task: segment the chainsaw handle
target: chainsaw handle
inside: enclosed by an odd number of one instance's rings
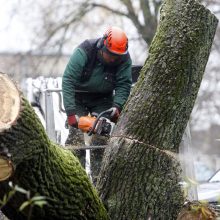
[[[108,109],[104,111],[99,114],[96,119],[91,129],[87,134],[89,135],[87,136],[91,136],[93,133],[100,118],[101,117],[105,114],[108,113],[110,114],[112,111],[112,109]]]

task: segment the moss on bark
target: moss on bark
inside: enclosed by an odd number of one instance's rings
[[[185,128],[190,116],[198,91],[209,55],[217,24],[217,18],[195,0],[165,0],[161,12],[161,17],[159,27],[149,50],[149,56],[142,70],[138,81],[132,93],[116,127],[112,136],[111,143],[106,151],[104,163],[98,183],[98,188],[102,199],[108,207],[111,219],[123,220],[128,219],[142,220],[150,218],[155,220],[158,219],[176,219],[179,211],[183,203],[183,194],[179,184],[180,178],[180,167],[177,156],[179,146]]]
[[[12,162],[15,167],[15,174],[8,180],[0,183],[0,194],[1,198],[9,191],[8,182],[9,180],[21,187],[30,191],[32,196],[37,193],[47,197],[48,204],[42,208],[34,207],[31,219],[41,220],[70,219],[86,219],[91,220],[104,219],[108,219],[107,213],[88,177],[85,171],[81,166],[78,160],[71,152],[62,148],[49,140],[42,125],[31,106],[23,98],[21,112],[15,124],[10,129],[6,130],[0,134],[1,149],[7,149],[12,156]],[[21,213],[17,212],[19,207],[26,199],[21,193],[16,193],[14,197],[7,204],[2,210],[10,219],[27,219],[28,213],[28,208]]]

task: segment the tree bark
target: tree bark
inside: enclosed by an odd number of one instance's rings
[[[47,197],[48,204],[42,208],[34,207],[31,215],[31,219],[42,220],[58,220],[81,219],[86,220],[108,219],[106,210],[98,197],[97,193],[90,182],[85,171],[81,166],[78,160],[71,152],[62,148],[49,140],[41,123],[31,106],[27,102],[20,94],[16,88],[6,75],[0,73],[0,88],[1,92],[0,103],[1,107],[0,140],[0,157],[11,162],[15,170],[9,179],[0,182],[0,199],[11,190],[7,181],[11,181],[21,187],[31,192],[31,197],[38,193],[39,194]],[[22,194],[17,192],[13,197],[3,208],[4,213],[10,220],[19,220],[28,219],[29,211],[30,206],[22,212],[18,212],[20,205],[28,199]],[[0,167],[0,173],[2,172]]]
[[[138,81],[122,113],[119,121],[113,133],[109,147],[106,150],[100,177],[98,181],[97,185],[101,198],[108,207],[110,218],[119,220],[132,219],[138,220],[147,219],[176,219],[184,200],[182,190],[179,183],[181,170],[177,155],[180,142],[191,113],[198,91],[209,55],[211,47],[218,21],[214,15],[197,1],[193,0],[165,0],[161,9],[160,23],[156,34],[151,45],[149,52],[149,56],[142,70]]]

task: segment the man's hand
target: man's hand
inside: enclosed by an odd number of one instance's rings
[[[73,127],[78,128],[78,116],[76,115],[70,115],[67,117],[68,125]]]
[[[110,115],[110,118],[112,122],[116,123],[120,114],[120,110],[116,107],[113,107],[111,108],[112,112]]]

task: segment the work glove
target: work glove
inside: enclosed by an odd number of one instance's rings
[[[116,123],[120,114],[120,110],[116,107],[113,107],[109,110],[113,110],[112,111],[110,115],[110,120],[115,123]]]
[[[70,115],[68,116],[67,117],[67,121],[69,126],[73,127],[78,128],[78,121],[79,117],[76,115]]]

